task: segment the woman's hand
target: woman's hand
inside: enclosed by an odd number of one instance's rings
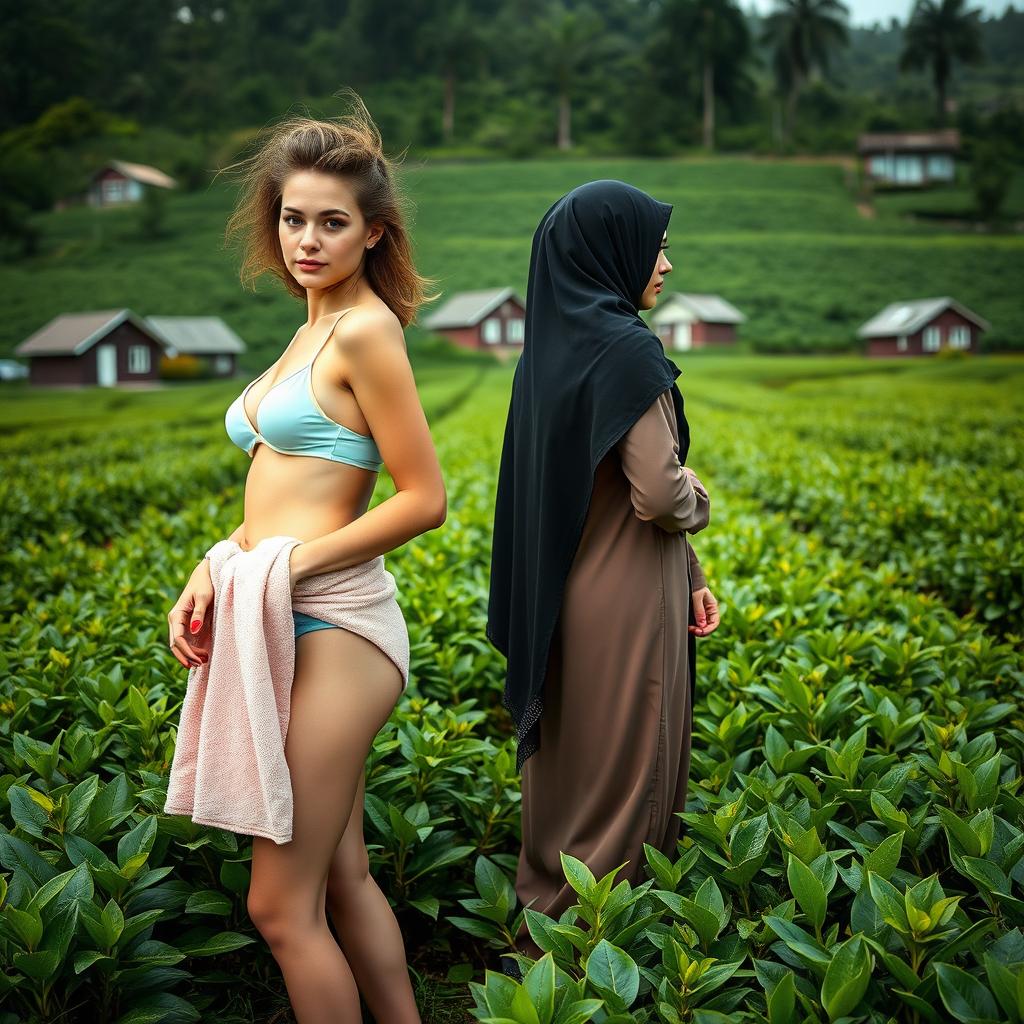
[[[711,591],[707,586],[692,593],[693,608],[696,625],[688,625],[689,631],[697,636],[707,636],[717,628],[720,621],[718,604]]]
[[[195,569],[178,599],[168,614],[169,646],[175,657],[186,667],[190,668],[206,662],[209,657],[214,591],[208,560],[204,559]]]

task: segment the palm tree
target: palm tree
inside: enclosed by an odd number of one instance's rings
[[[424,27],[419,36],[421,52],[426,51],[430,58],[439,65],[443,80],[442,136],[445,143],[452,143],[454,135],[457,80],[470,64],[479,57],[483,42],[483,34],[475,17],[465,0],[461,0],[451,9],[440,8],[436,19]]]
[[[826,72],[831,49],[848,41],[846,21],[849,12],[842,0],[777,0],[775,9],[765,17],[760,42],[770,47],[773,71],[779,90],[785,97],[784,135],[790,139],[795,128],[796,108],[801,90],[814,74]]]
[[[546,85],[554,87],[558,98],[558,116],[557,145],[560,150],[568,150],[572,147],[571,128],[572,100],[580,79],[586,75],[602,51],[601,37],[604,26],[603,20],[597,12],[585,6],[570,11],[558,2],[536,23],[535,50],[535,66]]]
[[[692,51],[698,56],[701,64],[701,84],[703,100],[703,117],[702,140],[704,147],[711,151],[714,147],[716,92],[720,92],[727,76],[737,75],[750,50],[750,39],[745,16],[732,0],[669,0],[662,9],[659,26],[675,59]]]
[[[900,70],[923,69],[930,65],[936,92],[938,125],[945,125],[947,87],[954,59],[970,64],[977,64],[984,60],[978,19],[982,11],[978,8],[966,10],[966,0],[916,0],[904,34],[904,48],[900,58]]]

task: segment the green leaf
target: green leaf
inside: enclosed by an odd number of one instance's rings
[[[594,949],[587,960],[586,971],[587,979],[602,993],[613,993],[622,1001],[623,1008],[628,1008],[636,998],[639,986],[639,969],[631,957],[623,950],[602,939]]]
[[[1024,969],[1018,969],[1017,976],[1004,965],[1000,963],[990,954],[986,952],[983,958],[990,989],[1012,1024],[1020,1024],[1021,1016],[1024,1011],[1024,998],[1018,1003],[1018,992],[1024,997]]]
[[[409,904],[435,920],[437,920],[440,906],[439,900],[435,897],[423,897],[421,898],[411,898],[408,900]]]
[[[584,862],[562,851],[560,855],[563,872],[568,882],[577,893],[585,898],[590,898],[596,885],[596,878]]]
[[[554,1024],[585,1024],[592,1019],[597,1012],[605,1006],[602,999],[584,999],[565,1004],[560,1010]]]
[[[13,954],[13,965],[30,977],[38,981],[44,981],[52,976],[56,972],[61,960],[60,953],[55,950],[43,950],[35,952],[26,952],[18,951]]]
[[[140,855],[145,859],[153,848],[153,842],[157,837],[157,814],[147,814],[135,827],[118,841],[118,867],[124,867],[129,860]]]
[[[194,945],[180,946],[180,952],[189,956],[203,956],[218,955],[233,951],[256,941],[254,938],[234,932],[226,931],[210,937]]]
[[[827,906],[827,900],[823,884],[808,867],[794,855],[790,854],[787,869],[787,877],[792,892],[801,910],[815,926],[816,930],[820,930],[824,922]]]
[[[542,1024],[539,1015],[534,1006],[529,991],[523,986],[517,985],[510,1008],[512,1018],[519,1024]]]
[[[903,832],[898,832],[886,838],[864,859],[864,869],[872,871],[884,879],[888,881],[898,864],[902,853]]]
[[[909,931],[909,923],[906,915],[904,899],[893,885],[869,870],[868,875],[869,889],[872,899],[885,921],[895,927],[905,932]]]
[[[958,852],[962,852],[972,856],[979,856],[981,852],[981,844],[977,835],[967,822],[963,821],[956,813],[947,808],[939,806],[935,808],[950,841],[955,841],[959,848]]]
[[[940,996],[945,1007],[956,1020],[970,1024],[980,1021],[999,1021],[1000,1012],[995,1000],[989,991],[978,979],[952,964],[937,962],[934,966]]]
[[[871,976],[872,956],[859,934],[853,936],[837,948],[827,969],[821,991],[822,1006],[832,1021],[850,1014],[859,1003],[867,988]]]
[[[554,1013],[555,981],[555,968],[553,956],[549,951],[533,964],[523,980],[523,985],[529,994],[532,1003],[542,1024],[550,1024]]]
[[[186,913],[197,913],[227,916],[232,912],[232,902],[222,893],[215,890],[201,890],[190,895],[184,907]]]
[[[767,996],[767,1007],[769,1024],[791,1024],[794,1018],[795,1000],[795,992],[794,973],[788,969]]]
[[[508,878],[498,865],[486,857],[481,855],[477,859],[474,871],[474,876],[476,887],[481,897],[493,906],[509,908],[515,905],[515,892],[514,887]]]

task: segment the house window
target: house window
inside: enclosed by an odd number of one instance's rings
[[[899,335],[897,339],[897,351],[903,352],[907,351],[908,344],[907,343],[907,337],[904,335]]]
[[[950,329],[949,338],[949,343],[952,348],[966,349],[970,347],[970,329],[965,325],[955,325]]]
[[[227,355],[220,354],[215,357],[214,366],[216,373],[228,373],[231,368],[231,358]]]
[[[923,350],[931,352],[938,351],[941,345],[941,330],[936,326],[930,326],[924,329],[923,338]]]
[[[482,327],[482,337],[484,342],[490,344],[500,343],[501,339],[501,320],[496,317],[491,317],[484,321]]]
[[[129,348],[128,357],[128,371],[131,373],[148,373],[150,369],[150,352],[148,347],[144,345],[133,345]]]
[[[510,342],[516,342],[521,343],[524,339],[524,320],[520,318],[513,318],[507,321],[507,340]]]
[[[123,179],[105,179],[102,183],[103,197],[105,201],[112,202],[118,202],[122,201],[126,198],[127,192],[126,186],[127,182]]]

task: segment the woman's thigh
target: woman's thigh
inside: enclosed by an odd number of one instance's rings
[[[331,861],[353,812],[365,768],[365,761],[374,737],[387,720],[401,692],[402,680],[398,668],[375,644],[345,629],[313,630],[296,641],[296,663],[285,748],[293,794],[293,829],[291,842],[279,845],[264,837],[254,837],[251,887],[248,902],[250,915],[257,924],[285,920],[290,923],[309,924],[323,916],[326,881]]]

